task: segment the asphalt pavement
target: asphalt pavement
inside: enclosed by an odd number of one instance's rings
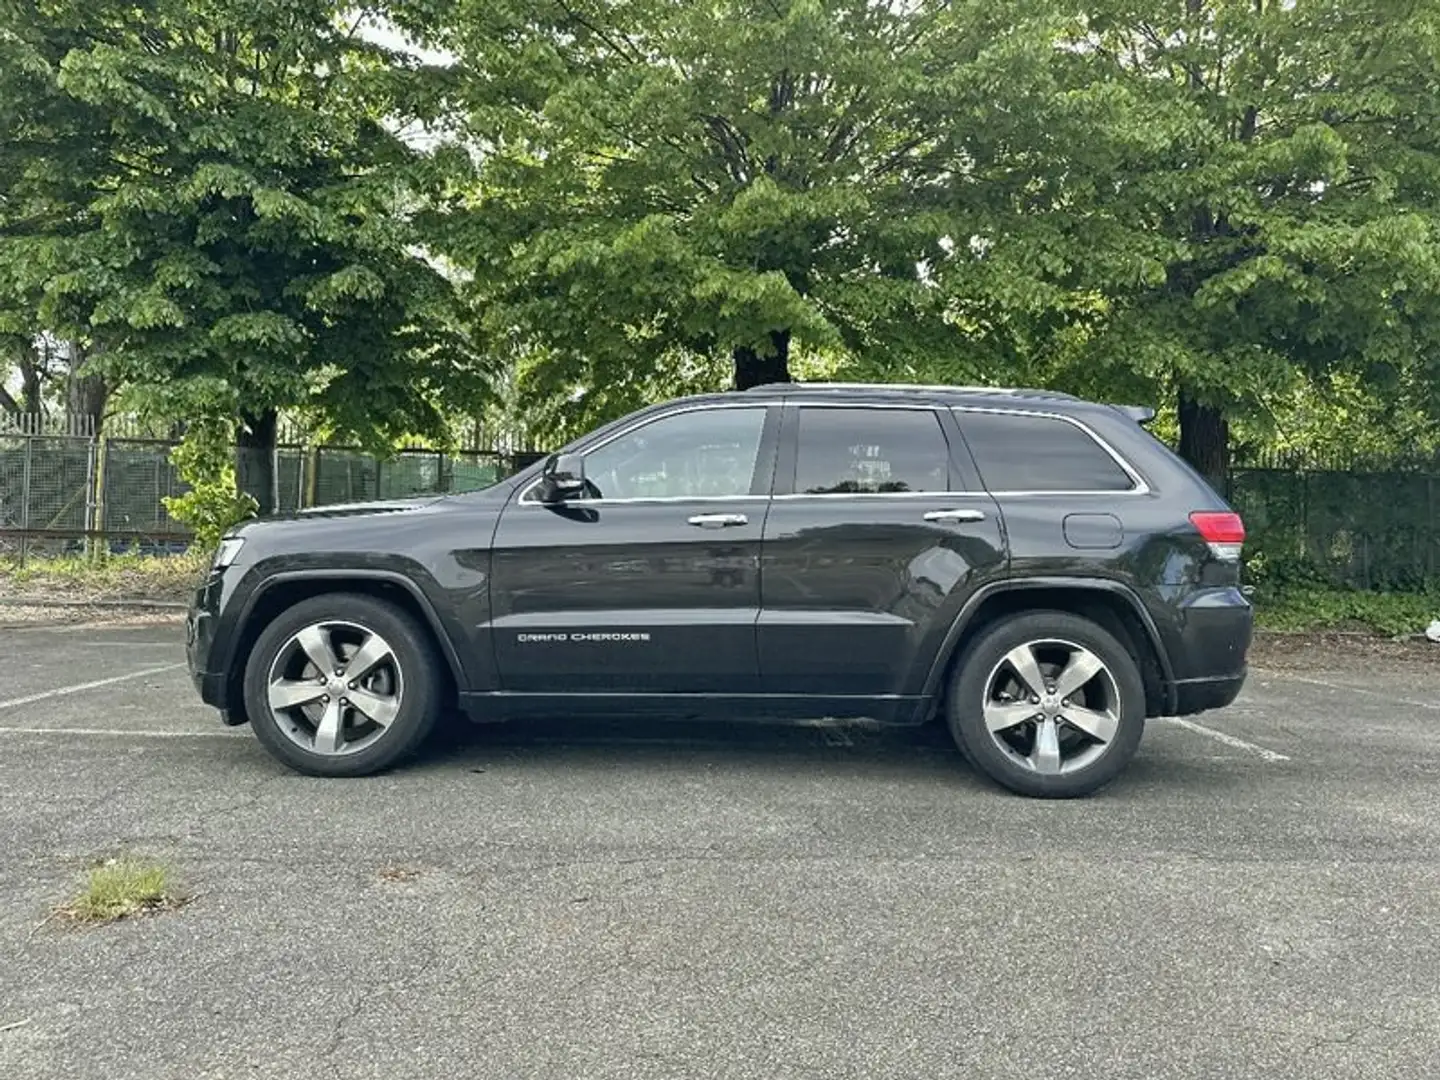
[[[773,727],[637,721],[600,724],[564,721],[448,730],[416,761],[383,777],[341,782],[297,777],[270,760],[246,729],[226,730],[192,695],[177,626],[0,629],[0,1076],[8,1080],[235,1077],[732,1078],[1360,1078],[1440,1076],[1440,693],[1430,677],[1364,669],[1255,673],[1236,707],[1188,723],[1155,721],[1123,780],[1092,800],[1046,803],[1009,796],[976,777],[937,730],[888,731],[860,724]],[[45,917],[80,887],[87,864],[120,850],[165,861],[195,898],[184,909],[89,930]]]

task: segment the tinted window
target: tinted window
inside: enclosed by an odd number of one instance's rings
[[[621,436],[585,456],[586,479],[595,487],[589,495],[600,498],[715,497],[750,494],[766,416],[764,407],[751,408],[727,408],[685,412],[658,419]]]
[[[1063,420],[1036,416],[962,411],[955,413],[987,488],[993,491],[1069,492],[1078,491],[1122,491],[1132,489],[1135,483],[1110,454],[1083,430]]]
[[[805,408],[800,411],[795,492],[814,494],[932,492],[949,490],[948,447],[937,417],[932,410]]]

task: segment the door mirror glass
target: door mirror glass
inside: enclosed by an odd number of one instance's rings
[[[584,492],[586,486],[584,458],[578,454],[566,453],[551,456],[546,462],[537,495],[541,502],[558,502]]]

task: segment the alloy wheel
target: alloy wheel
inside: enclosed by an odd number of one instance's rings
[[[1071,642],[1046,638],[1019,645],[1005,654],[986,679],[983,712],[985,727],[998,748],[1012,760],[1040,775],[1055,775],[1082,770],[1099,759],[1115,739],[1122,715],[1119,691],[1115,677],[1092,650]]]
[[[269,672],[266,696],[277,728],[301,749],[329,757],[360,752],[382,738],[399,713],[404,687],[403,675],[394,650],[382,636],[360,625],[343,621],[326,621],[308,625],[291,636],[277,652]]]

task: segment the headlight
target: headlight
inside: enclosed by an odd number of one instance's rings
[[[217,549],[212,566],[213,570],[221,570],[232,564],[239,553],[244,543],[242,538],[231,537],[222,539]]]

